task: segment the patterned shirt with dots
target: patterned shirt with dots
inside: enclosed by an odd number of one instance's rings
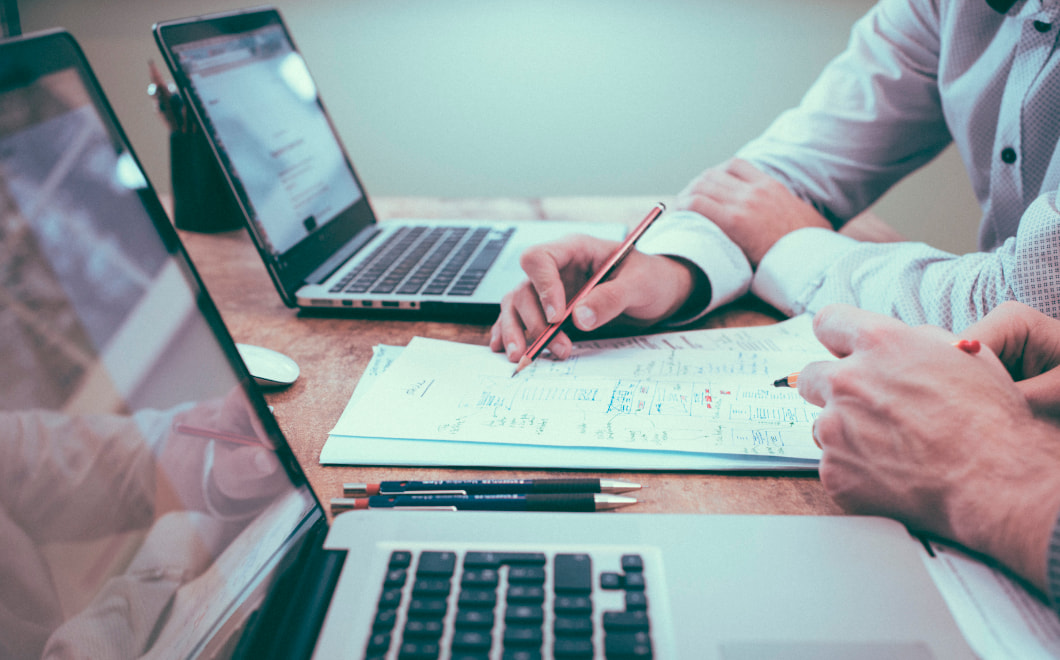
[[[736,154],[777,178],[838,226],[867,208],[900,179],[930,161],[951,143],[956,145],[982,209],[978,253],[956,256],[919,243],[862,243],[823,229],[801,229],[777,241],[753,274],[740,249],[709,220],[690,211],[668,213],[640,240],[640,250],[686,258],[704,271],[713,286],[710,304],[688,322],[749,290],[789,315],[815,311],[828,303],[845,302],[900,318],[912,324],[932,323],[959,332],[1002,302],[1016,299],[1060,319],[1060,61],[1060,0],[1017,0],[1003,13],[975,0],[882,0],[855,25],[847,50],[827,66],[798,107],[782,114],[766,132]],[[1048,556],[1048,588],[1054,609],[1060,610],[1060,520],[1054,528]]]

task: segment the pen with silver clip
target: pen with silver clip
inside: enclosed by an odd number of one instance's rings
[[[586,478],[547,478],[539,479],[436,480],[421,480],[383,481],[377,484],[365,483],[345,483],[343,491],[345,497],[357,497],[398,494],[493,494],[500,493],[519,494],[542,493],[621,493],[640,489],[640,484],[612,479]]]
[[[331,509],[334,514],[342,511],[372,509],[516,511],[544,511],[589,512],[609,510],[637,503],[636,499],[620,495],[593,493],[575,493],[571,494],[488,494],[472,495],[426,494],[382,495],[359,498],[332,498]]]

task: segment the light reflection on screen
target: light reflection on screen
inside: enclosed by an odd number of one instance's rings
[[[4,374],[0,381],[0,657],[185,657],[199,651],[200,643],[257,580],[314,502],[305,487],[293,486],[225,354],[203,316],[181,265],[167,253],[140,199],[147,187],[137,164],[107,130],[75,70],[61,70],[19,88],[0,88],[0,355]]]

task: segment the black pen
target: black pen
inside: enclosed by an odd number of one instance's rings
[[[527,511],[591,512],[609,510],[637,503],[636,499],[620,495],[585,493],[567,494],[491,494],[469,495],[410,494],[396,495],[379,495],[361,498],[332,498],[331,509],[334,514],[342,511],[372,509],[434,510]]]
[[[496,494],[500,493],[515,494],[544,493],[620,493],[640,489],[640,484],[611,479],[587,478],[548,478],[544,479],[497,479],[475,480],[423,480],[383,481],[377,484],[361,483],[344,483],[344,497],[356,497],[410,493],[425,494]]]

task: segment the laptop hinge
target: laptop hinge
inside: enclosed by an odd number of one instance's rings
[[[305,277],[305,284],[319,284],[324,282],[341,267],[358,251],[381,232],[377,227],[370,230],[362,231],[344,245],[323,263]]]
[[[301,549],[294,554],[294,561],[281,569],[265,601],[248,626],[234,654],[234,658],[277,659],[291,659],[310,658],[348,551],[324,550],[323,543],[328,527],[322,522],[309,533]]]

